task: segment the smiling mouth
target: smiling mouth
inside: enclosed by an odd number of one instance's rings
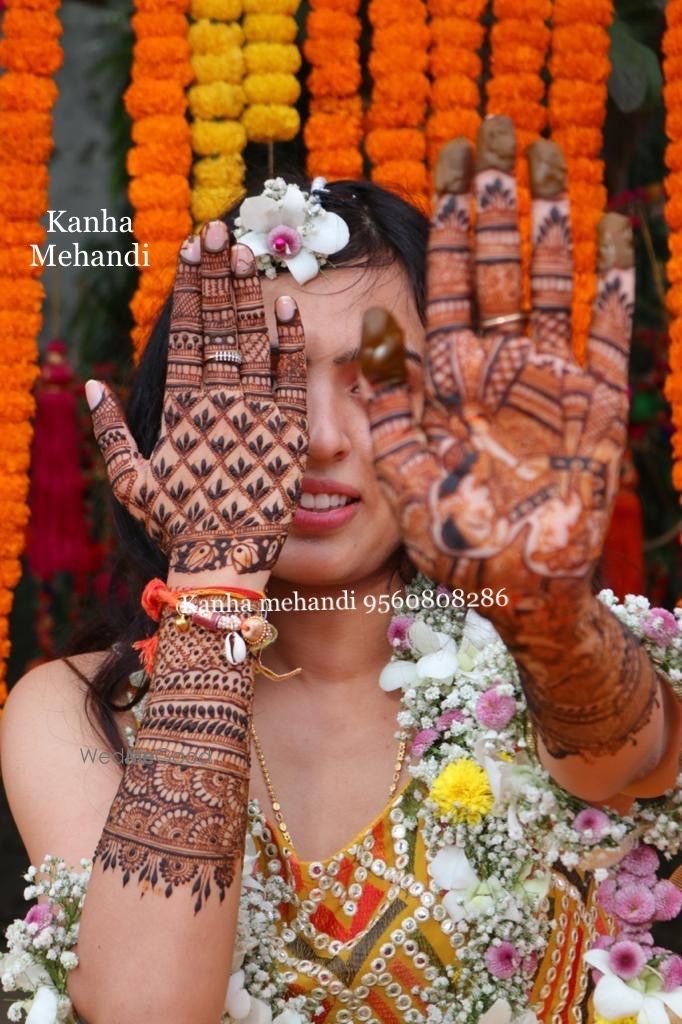
[[[332,509],[341,508],[351,504],[355,504],[361,499],[336,493],[327,493],[313,494],[305,491],[301,496],[300,501],[300,508],[307,511],[320,512],[326,512]]]

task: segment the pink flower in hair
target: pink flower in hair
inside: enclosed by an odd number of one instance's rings
[[[500,694],[496,687],[491,687],[478,698],[475,709],[476,716],[480,723],[487,728],[499,731],[505,728],[516,712],[516,705],[513,697]]]
[[[419,731],[415,736],[412,743],[411,752],[413,757],[421,758],[430,748],[436,740],[440,737],[440,732],[436,729],[428,728]]]
[[[646,844],[641,843],[626,855],[620,863],[619,867],[624,871],[641,878],[656,873],[659,866],[659,860],[658,855],[652,847]]]
[[[484,957],[487,968],[494,977],[501,979],[507,979],[512,977],[518,969],[520,964],[520,957],[518,951],[514,945],[506,940],[497,945],[491,945],[487,950]]]
[[[615,943],[611,948],[609,954],[609,965],[614,972],[624,980],[631,980],[639,975],[647,962],[647,956],[641,946],[630,940],[623,940]]]
[[[584,840],[591,844],[599,842],[610,823],[608,816],[602,811],[596,808],[585,808],[576,815],[572,825],[581,835]]]
[[[655,902],[655,920],[660,921],[667,921],[674,920],[682,910],[682,891],[672,882],[668,880],[662,880],[657,882],[653,890],[653,894]]]
[[[646,886],[639,884],[628,884],[616,892],[613,903],[616,914],[629,924],[642,924],[647,923],[653,919],[656,907],[653,893]]]

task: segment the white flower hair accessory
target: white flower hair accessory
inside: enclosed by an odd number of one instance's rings
[[[257,265],[270,279],[276,276],[278,266],[288,270],[299,284],[304,284],[316,276],[329,257],[346,246],[349,239],[348,225],[341,217],[322,208],[318,193],[325,190],[326,180],[316,177],[311,193],[301,190],[296,184],[287,184],[283,178],[267,179],[262,195],[246,198],[240,207],[239,215],[235,222],[234,235],[237,240],[250,248],[256,258]]]

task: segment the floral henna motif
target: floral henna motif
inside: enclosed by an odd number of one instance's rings
[[[304,335],[298,312],[287,323],[277,322],[281,333],[277,383],[273,396],[268,338],[260,288],[250,252],[242,245],[233,250],[234,274],[231,269],[224,225],[218,224],[223,230],[220,248],[204,246],[199,261],[198,240],[183,247],[179,263],[170,329],[167,379],[160,436],[148,460],[143,459],[130,435],[118,402],[109,388],[93,412],[94,427],[116,497],[143,526],[148,534],[169,557],[170,568],[183,573],[229,568],[240,574],[273,568],[298,501],[307,452]]]
[[[134,760],[127,766],[94,856],[101,859],[103,869],[119,870],[125,886],[134,875],[144,888],[160,885],[168,898],[177,887],[191,887],[195,913],[199,911],[215,886],[221,900],[232,883],[243,852],[249,777],[249,727],[253,689],[253,672],[251,658],[236,666],[226,666],[219,635],[196,626],[184,634],[176,631],[171,613],[166,612],[161,620],[159,645],[150,692],[136,743]]]

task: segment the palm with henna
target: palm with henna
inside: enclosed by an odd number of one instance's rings
[[[228,247],[226,225],[213,221],[200,237],[190,238],[182,247],[174,286],[161,431],[148,460],[141,457],[116,397],[107,386],[92,413],[95,436],[103,454],[114,495],[169,557],[170,572],[173,576],[217,573],[216,580],[247,574],[266,578],[282,547],[298,501],[307,448],[304,335],[299,315],[291,302],[278,305],[279,353],[276,384],[272,386],[269,340],[258,273],[251,252],[243,246]]]

